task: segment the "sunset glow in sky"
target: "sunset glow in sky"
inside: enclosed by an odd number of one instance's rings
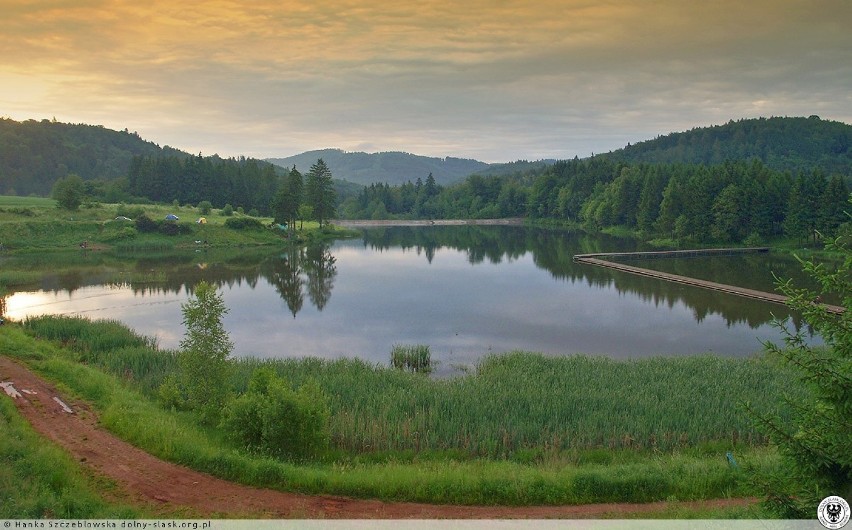
[[[145,139],[193,152],[226,156],[282,157],[328,146],[360,151],[403,151],[432,156],[455,156],[497,162],[526,159],[583,157],[663,134],[747,117],[812,115],[852,123],[852,2],[845,0],[611,0],[486,0],[405,2],[381,0],[145,0],[0,0],[0,116],[21,120],[46,118],[137,131]]]

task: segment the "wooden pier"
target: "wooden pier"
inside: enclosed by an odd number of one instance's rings
[[[754,248],[729,249],[703,249],[676,251],[621,253],[605,253],[576,255],[572,258],[575,262],[604,267],[628,273],[717,291],[763,301],[781,304],[785,304],[787,300],[786,296],[779,294],[760,291],[658,271],[628,265],[606,260],[610,259],[636,259],[690,257],[721,255],[731,255],[744,253],[769,252],[769,248],[763,247]],[[845,311],[844,307],[829,305],[824,305],[827,311],[835,314],[839,314]]]
[[[573,257],[574,261],[581,261],[587,258],[612,259],[649,259],[672,258],[697,257],[727,255],[734,255],[752,253],[766,253],[770,251],[770,247],[747,247],[745,248],[729,248],[707,249],[678,250],[664,251],[637,252],[615,253],[602,253],[578,254]]]

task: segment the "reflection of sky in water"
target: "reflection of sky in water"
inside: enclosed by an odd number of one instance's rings
[[[519,349],[554,354],[585,353],[621,357],[712,352],[730,355],[748,355],[761,350],[760,340],[780,341],[779,331],[766,324],[753,329],[744,323],[729,324],[719,315],[711,314],[698,323],[691,308],[679,301],[672,306],[616,290],[613,286],[590,286],[587,282],[559,280],[533,263],[531,254],[497,264],[485,262],[471,266],[466,253],[445,248],[438,250],[431,264],[414,250],[387,249],[380,252],[364,248],[360,242],[340,242],[332,248],[338,270],[329,301],[321,313],[311,304],[305,287],[305,303],[295,319],[272,285],[261,278],[254,288],[241,281],[220,289],[229,311],[224,323],[235,344],[235,355],[272,356],[361,357],[373,362],[386,363],[393,344],[430,344],[434,358],[445,364],[472,364],[484,353]],[[183,333],[180,304],[188,298],[186,293],[133,294],[129,289],[98,286],[81,288],[72,293],[16,293],[7,299],[7,316],[17,319],[42,313],[69,314],[121,320],[143,334],[157,337],[162,348],[177,347]]]

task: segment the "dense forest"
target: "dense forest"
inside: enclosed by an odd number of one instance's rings
[[[551,165],[532,165],[498,175],[471,174],[463,183],[447,187],[436,186],[429,178],[396,186],[378,183],[366,187],[358,196],[345,200],[338,211],[344,218],[403,219],[522,217],[580,223],[592,228],[625,227],[646,235],[699,242],[758,242],[777,235],[803,239],[836,233],[841,224],[849,220],[846,214],[852,163],[852,125],[812,118],[766,118],[745,120],[670,135],[584,160],[559,161]]]
[[[270,199],[278,189],[279,181],[273,165],[252,159],[223,159],[216,157],[140,157],[132,158],[128,174],[128,190],[134,197],[143,197],[156,202],[171,202],[176,200],[183,204],[197,204],[202,201],[207,200],[215,207],[220,208],[227,204],[243,207],[247,210],[255,209],[262,214],[268,214],[270,210]]]
[[[785,235],[802,239],[815,236],[815,230],[831,235],[845,222],[849,188],[844,178],[837,174],[829,176],[818,169],[794,174],[771,169],[758,160],[730,162],[716,165],[690,164],[631,164],[597,157],[585,160],[561,161],[540,172],[506,177],[471,176],[462,184],[450,187],[439,187],[430,179],[392,187],[385,184],[370,185],[354,198],[347,199],[340,207],[340,215],[351,218],[484,218],[517,217],[578,222],[594,228],[621,226],[637,230],[647,235],[656,234],[681,240],[732,242],[759,241],[767,237]]]
[[[852,126],[841,122],[820,119],[817,115],[808,118],[800,117],[776,117],[731,121],[724,125],[696,128],[686,132],[674,133],[639,143],[599,156],[634,163],[681,163],[714,165],[730,160],[746,160],[757,158],[772,169],[796,172],[819,168],[827,173],[852,174]]]
[[[0,194],[48,196],[56,180],[71,174],[77,174],[85,180],[100,179],[106,181],[126,176],[133,156],[172,156],[182,158],[190,155],[169,147],[162,147],[142,139],[134,132],[116,131],[99,126],[63,123],[46,120],[39,121],[31,120],[21,122],[0,118]]]

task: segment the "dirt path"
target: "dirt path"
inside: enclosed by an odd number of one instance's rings
[[[0,355],[0,382],[10,382],[21,397],[12,398],[18,409],[37,432],[63,447],[81,464],[116,482],[123,491],[122,495],[134,502],[152,507],[156,513],[172,513],[184,511],[189,516],[216,516],[271,518],[347,518],[424,519],[439,518],[458,519],[529,518],[591,518],[616,517],[662,510],[673,504],[664,502],[645,504],[603,504],[572,506],[501,507],[436,505],[413,503],[395,503],[330,496],[311,496],[250,487],[229,482],[161,460],[119,439],[98,426],[97,416],[86,404],[61,397],[54,387],[21,365]],[[679,506],[732,506],[753,503],[755,499],[731,499],[680,503]],[[10,399],[0,389],[0,399]],[[73,412],[66,412],[62,405],[68,405]]]

